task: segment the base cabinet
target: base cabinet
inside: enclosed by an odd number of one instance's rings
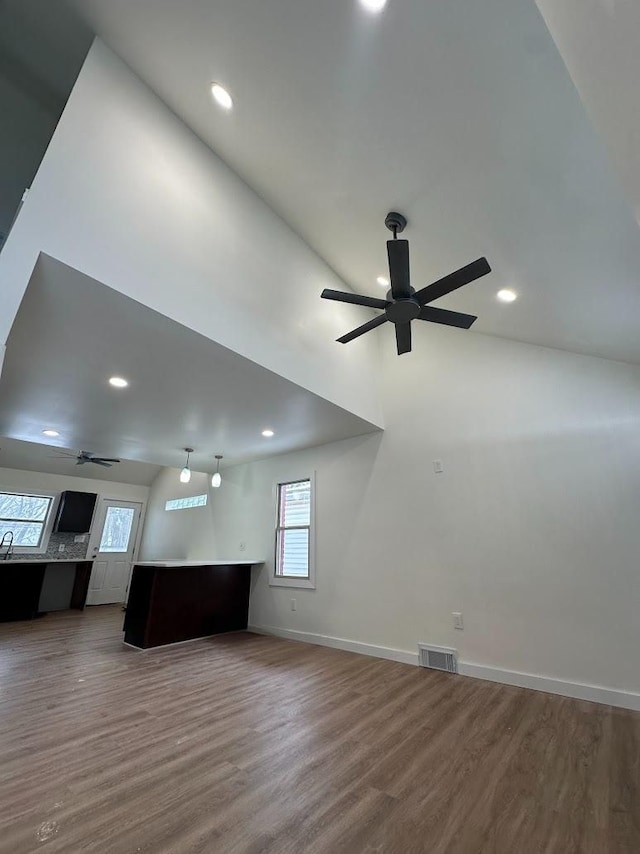
[[[251,573],[251,565],[214,565],[161,567],[135,565],[133,571],[124,625],[125,643],[144,649],[247,628]]]
[[[22,562],[0,561],[0,622],[34,619],[39,613],[39,603],[48,564],[45,560],[32,563]],[[58,566],[68,564],[75,567],[74,579],[68,607],[72,609],[84,610],[92,566],[92,561],[51,561],[49,564]]]
[[[46,566],[45,564],[8,564],[0,566],[0,622],[34,619],[38,612],[38,607]]]

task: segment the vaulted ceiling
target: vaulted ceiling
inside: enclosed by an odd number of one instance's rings
[[[74,460],[51,460],[51,447],[45,453],[31,454],[31,447],[0,439],[0,467],[22,467],[31,458],[37,470],[99,477],[106,472],[115,480],[120,472],[143,484],[162,466],[183,466],[186,446],[194,448],[190,463],[194,471],[214,472],[216,452],[225,455],[221,467],[368,433],[376,426],[124,295],[43,254],[38,261],[9,336],[0,384],[0,437],[103,455],[122,458],[125,462],[109,470],[87,465],[77,470]],[[112,375],[127,378],[128,388],[113,388],[108,381]],[[60,435],[45,439],[43,430],[53,429]],[[269,438],[261,434],[267,427],[275,433]]]
[[[538,5],[594,125],[605,142],[625,193],[632,203],[636,217],[640,223],[640,88],[637,83],[640,76],[640,4],[633,0],[537,0]]]
[[[376,277],[385,272],[385,213],[394,207],[408,216],[414,286],[420,286],[484,254],[494,268],[493,274],[441,301],[440,305],[480,315],[475,331],[622,360],[640,362],[640,229],[602,140],[594,128],[542,16],[533,0],[449,0],[445,3],[390,0],[380,16],[368,15],[355,0],[180,0],[68,0],[79,15],[97,33],[357,291],[377,293]],[[235,109],[225,114],[213,104],[208,87],[215,79],[232,92]],[[519,299],[508,307],[497,302],[494,293],[503,286],[517,290]]]

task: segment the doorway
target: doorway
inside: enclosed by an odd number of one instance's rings
[[[103,499],[99,506],[90,550],[91,558],[94,562],[90,580],[87,598],[87,605],[95,605],[119,603],[125,603],[135,547],[137,543],[139,523],[142,509],[142,503]]]

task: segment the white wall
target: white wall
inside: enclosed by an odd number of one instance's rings
[[[428,327],[414,335],[414,353],[400,358],[390,354],[384,371],[385,432],[227,470],[219,498],[211,543],[219,557],[239,557],[238,542],[245,539],[248,553],[264,556],[270,564],[258,574],[252,596],[251,623],[347,639],[415,653],[419,641],[456,646],[463,661],[623,691],[640,692],[640,621],[637,616],[640,599],[640,368],[497,339]],[[317,590],[311,591],[268,587],[273,552],[273,482],[309,474],[317,470]],[[465,630],[453,630],[451,611],[464,613]],[[444,473],[434,474],[432,460],[442,459]],[[297,612],[290,611],[290,598],[297,598]]]
[[[0,491],[50,494],[56,496],[67,489],[82,492],[92,492],[98,494],[98,500],[105,499],[142,502],[141,522],[144,526],[145,510],[150,490],[148,486],[137,485],[69,475],[63,475],[7,468],[0,468]],[[55,541],[66,535],[51,534],[47,550],[50,554],[55,549]],[[90,547],[91,536],[96,532],[92,530],[86,549]]]
[[[4,300],[0,321],[0,343],[5,341],[36,260],[41,251],[134,298],[373,423],[381,425],[376,375],[378,350],[372,335],[349,347],[336,346],[333,339],[369,316],[361,309],[320,300],[322,287],[345,288],[329,267],[218,158],[101,42],[96,41],[91,49],[22,210],[0,257],[0,291]],[[212,109],[212,121],[233,121],[233,116],[221,116]]]
[[[213,516],[219,491],[210,487],[211,475],[193,471],[189,484],[182,484],[179,479],[180,468],[164,468],[155,479],[151,487],[140,553],[140,560],[180,559],[215,559],[216,553]],[[165,511],[166,500],[195,496],[205,494],[208,498],[207,506],[171,511]]]
[[[149,494],[149,487],[82,477],[78,477],[37,472],[6,468],[0,468],[0,490],[32,492],[43,492],[53,494],[57,494],[65,490],[74,490],[84,492],[94,492],[105,498],[117,500],[146,502]]]

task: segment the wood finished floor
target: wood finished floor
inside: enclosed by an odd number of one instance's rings
[[[0,850],[2,854],[99,852],[103,854],[362,854],[459,854],[572,854],[638,854],[640,850],[640,714],[277,639],[241,633],[142,654],[122,646],[120,608],[104,607],[50,616],[34,622],[0,625]]]

